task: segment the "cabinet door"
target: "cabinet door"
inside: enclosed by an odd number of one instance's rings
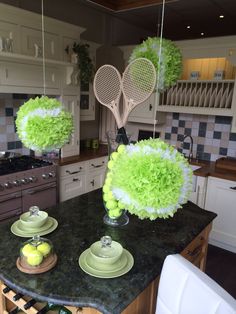
[[[191,201],[197,205],[202,208],[205,208],[205,200],[206,194],[207,178],[205,177],[201,177],[193,175],[193,189],[189,199]]]
[[[133,109],[129,116],[128,121],[133,122],[149,123],[153,123],[154,122],[155,112],[155,94],[153,93],[147,100]]]
[[[67,200],[85,193],[85,175],[80,175],[76,174],[71,176],[62,178],[60,180],[60,202]]]
[[[1,20],[0,21],[0,38],[1,36],[0,43],[0,51],[9,52],[19,53],[19,44],[18,33],[18,29],[16,24],[11,23]]]
[[[68,111],[72,113],[73,116],[74,130],[68,143],[64,145],[61,151],[61,155],[63,158],[66,157],[76,155],[80,154],[79,153],[79,136],[80,120],[79,116],[80,112],[79,108],[78,97],[76,96],[62,96],[61,100],[63,104]]]
[[[26,27],[22,27],[22,38],[21,47],[22,53],[28,55],[36,57],[42,57],[42,34],[41,30]],[[46,58],[55,60],[59,60],[60,56],[59,54],[60,50],[60,40],[59,35],[53,34],[54,33],[45,32],[45,56]]]
[[[85,121],[94,120],[95,118],[95,97],[92,84],[81,84],[80,99],[80,119],[81,121]]]
[[[104,182],[105,172],[104,170],[96,170],[98,171],[94,171],[90,172],[88,176],[87,175],[86,192],[90,192],[90,191],[98,189],[102,187]]]
[[[206,204],[205,207],[206,209],[217,213],[217,216],[213,223],[213,229],[210,235],[211,242],[216,245],[227,249],[236,252],[236,230],[235,226],[236,218],[236,182],[217,178],[209,177],[208,180],[206,200]]]

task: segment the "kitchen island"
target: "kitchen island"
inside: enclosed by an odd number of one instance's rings
[[[150,314],[154,312],[158,280],[165,257],[170,254],[180,253],[204,270],[206,258],[208,237],[212,221],[217,215],[202,209],[190,202],[186,204],[171,218],[164,220],[158,219],[154,221],[142,220],[130,215],[130,221],[128,225],[117,228],[108,226],[103,223],[104,210],[101,190],[97,190],[59,204],[48,210],[49,216],[56,218],[58,222],[58,228],[52,233],[44,237],[52,241],[58,257],[58,262],[54,269],[44,274],[32,275],[22,273],[17,269],[16,264],[20,246],[26,239],[13,235],[10,230],[10,226],[16,219],[0,225],[0,280],[16,292],[40,300],[68,306],[72,306],[73,313],[93,313],[116,314],[120,313],[131,314]],[[103,235],[110,235],[112,239],[121,243],[134,257],[134,266],[128,273],[120,277],[111,279],[102,279],[89,276],[80,269],[78,262],[79,255],[94,242],[99,240]],[[1,295],[0,308],[4,306],[7,294]]]

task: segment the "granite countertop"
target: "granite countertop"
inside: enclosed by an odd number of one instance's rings
[[[17,269],[15,264],[19,251],[20,244],[26,240],[10,233],[10,227],[14,220],[0,224],[0,278],[14,290],[38,299],[58,304],[93,307],[105,314],[117,314],[123,311],[160,273],[164,259],[168,254],[179,253],[215,218],[216,214],[202,209],[190,202],[186,203],[171,219],[153,221],[145,220],[140,220],[134,216],[130,216],[130,221],[128,225],[117,228],[108,226],[103,223],[104,213],[101,190],[97,190],[59,204],[48,210],[50,216],[56,218],[59,224],[57,229],[52,234],[45,236],[53,242],[55,250],[58,256],[58,262],[54,269],[46,273],[37,275],[30,275],[22,273]],[[112,279],[100,279],[88,275],[81,270],[78,264],[79,255],[94,242],[100,239],[104,235],[109,235],[115,240],[119,242],[133,255],[135,263],[132,269],[126,274],[120,277]]]
[[[191,160],[190,162],[191,164],[199,166],[200,168],[194,171],[194,174],[198,176],[206,177],[211,176],[223,179],[229,180],[236,181],[236,160],[227,159],[227,158],[220,158],[215,162],[205,161]],[[229,161],[227,165],[227,160]],[[225,159],[225,163],[224,164],[224,159]]]
[[[79,162],[88,160],[105,156],[109,155],[108,154],[108,150],[107,145],[101,145],[101,143],[98,149],[94,149],[90,148],[86,149],[85,148],[80,151],[80,155],[77,155],[69,157],[62,158],[56,161],[55,162],[60,166],[66,165]]]

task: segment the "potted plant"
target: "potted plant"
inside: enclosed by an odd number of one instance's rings
[[[93,66],[92,60],[89,55],[89,45],[85,43],[74,43],[72,48],[73,52],[78,56],[77,61],[80,72],[79,76],[81,83],[86,85],[87,84],[91,82],[95,71],[94,64]]]

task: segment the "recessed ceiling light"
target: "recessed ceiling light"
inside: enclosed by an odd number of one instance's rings
[[[192,27],[189,25],[188,24],[187,29],[190,29]]]
[[[202,31],[201,36],[204,36],[204,33]]]
[[[222,19],[224,18],[224,15],[220,15],[219,18]]]

